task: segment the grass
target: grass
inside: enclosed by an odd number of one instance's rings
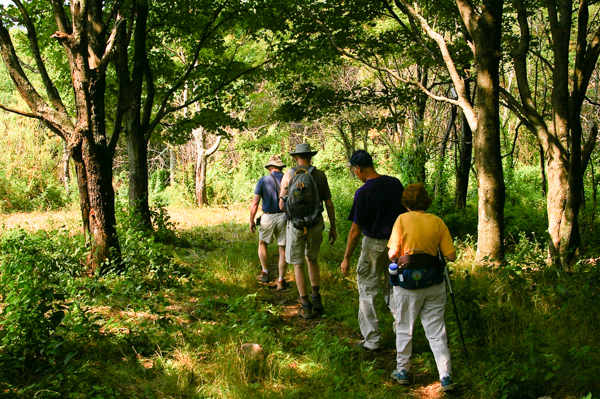
[[[391,317],[380,300],[384,350],[378,353],[360,352],[353,345],[359,340],[356,277],[345,278],[338,269],[346,243],[343,235],[333,247],[324,242],[321,252],[322,292],[326,315],[306,322],[296,316],[299,305],[295,283],[289,291],[277,292],[273,285],[259,285],[254,277],[259,271],[256,237],[247,230],[247,205],[198,209],[169,209],[169,215],[177,227],[177,239],[165,244],[134,239],[123,244],[124,252],[136,266],[130,274],[97,278],[76,277],[59,283],[69,294],[70,312],[61,331],[63,354],[42,368],[40,359],[52,358],[42,353],[37,361],[17,369],[0,361],[0,389],[4,397],[51,398],[301,398],[312,397],[341,398],[433,398],[445,396],[439,393],[435,363],[420,324],[416,325],[413,349],[413,384],[407,388],[393,383],[389,376],[395,365],[394,337]],[[467,241],[460,244],[459,259],[454,265],[453,284],[471,357],[469,363],[461,349],[456,320],[449,301],[446,315],[455,378],[459,385],[455,398],[505,397],[510,398],[551,396],[565,398],[582,398],[590,391],[595,398],[599,396],[600,346],[595,337],[599,330],[600,280],[597,268],[581,265],[579,272],[566,275],[540,266],[541,251],[532,241],[521,239],[504,267],[490,268],[473,263],[473,245]],[[16,225],[53,229],[70,221],[68,214],[55,213],[2,218],[5,228]],[[261,359],[246,355],[241,348],[244,343],[258,343],[265,351]],[[275,247],[271,247],[271,262],[275,268]],[[147,266],[163,261],[159,268]],[[74,312],[75,304],[85,312]]]

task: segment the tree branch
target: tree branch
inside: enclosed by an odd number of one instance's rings
[[[115,49],[116,45],[116,38],[119,30],[123,25],[125,21],[124,19],[119,17],[114,26],[108,39],[105,51],[99,63],[98,68],[99,71],[104,72],[106,69],[114,54]]]
[[[52,129],[61,131],[66,138],[73,129],[72,122],[66,113],[61,113],[50,107],[38,93],[35,88],[31,83],[21,66],[9,33],[0,20],[0,51],[7,70],[18,92],[28,105],[33,114],[44,120]]]
[[[399,0],[403,4],[410,16],[411,16],[420,23],[422,29],[437,43],[442,55],[443,60],[452,80],[458,95],[458,100],[449,103],[460,106],[464,113],[470,126],[472,131],[477,131],[478,120],[467,94],[464,81],[459,74],[456,68],[453,60],[446,43],[444,37],[431,28],[425,19],[409,4],[407,0]],[[463,19],[471,20],[472,8],[469,10],[461,10],[461,15],[464,11]],[[463,4],[465,7],[470,4],[463,0],[457,0],[458,5]]]
[[[44,119],[40,116],[33,113],[29,113],[22,111],[17,110],[0,104],[0,109],[4,110],[8,112],[17,114],[21,116],[32,118],[40,120]]]
[[[25,26],[27,30],[27,35],[29,40],[30,48],[34,57],[36,64],[47,94],[51,102],[58,112],[65,114],[67,114],[67,111],[57,90],[49,76],[40,51],[35,27],[31,20],[27,11],[20,0],[12,0],[19,10],[23,18],[22,22]]]
[[[50,0],[57,25],[58,30],[63,33],[68,35],[72,33],[72,28],[68,19],[64,11],[63,4],[63,0]]]
[[[588,165],[597,140],[598,131],[598,127],[595,121],[590,124],[588,139],[585,144],[582,151],[581,169],[582,173],[585,171]]]
[[[206,158],[207,157],[209,157],[215,153],[218,149],[220,145],[222,138],[222,136],[218,135],[216,141],[211,148],[205,151]]]

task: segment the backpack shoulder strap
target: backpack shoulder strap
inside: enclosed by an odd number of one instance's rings
[[[319,190],[319,187],[316,180],[312,175],[312,173],[315,169],[316,171],[316,167],[312,165],[311,164],[307,170],[307,174],[310,176],[313,183],[314,188],[316,192],[317,198],[317,202],[320,203],[321,203],[321,198]]]
[[[278,184],[277,180],[274,175],[270,173],[270,174],[273,179],[275,183],[278,195],[279,195],[280,191],[281,191],[280,188],[279,184]]]

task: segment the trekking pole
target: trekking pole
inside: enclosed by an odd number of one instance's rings
[[[465,356],[468,362],[470,361],[468,351],[464,339],[460,318],[458,314],[457,307],[455,301],[452,287],[449,275],[448,268],[445,261],[445,257],[439,252],[440,259],[443,265],[445,278],[449,289],[450,295],[454,309],[455,315],[459,329],[459,333],[462,344],[464,351]]]

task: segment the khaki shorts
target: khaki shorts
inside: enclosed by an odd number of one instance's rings
[[[286,227],[287,221],[285,217],[285,212],[274,214],[261,214],[261,222],[259,228],[259,239],[265,243],[270,244],[275,236],[277,245],[282,246],[286,246]]]
[[[304,234],[304,230],[294,228],[291,223],[287,223],[287,234],[286,257],[287,263],[295,265],[299,264],[303,264],[305,257],[313,261],[317,261],[321,243],[322,243],[323,239],[324,223],[322,217],[318,224],[307,230],[307,234]]]

